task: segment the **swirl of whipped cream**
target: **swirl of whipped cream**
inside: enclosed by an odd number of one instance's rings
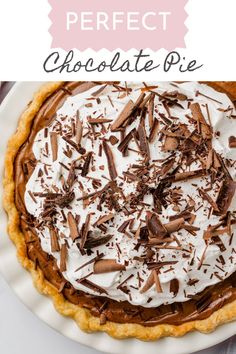
[[[33,150],[37,164],[26,186],[25,203],[28,212],[40,221],[44,220],[45,199],[37,196],[46,192],[55,193],[63,189],[63,181],[67,181],[72,161],[77,166],[75,170],[76,179],[73,185],[73,197],[70,203],[63,208],[59,205],[55,206],[57,212],[53,223],[58,232],[59,247],[66,242],[67,248],[66,270],[62,274],[75,288],[94,295],[100,295],[96,288],[87,286],[82,280],[86,279],[105,291],[101,294],[118,301],[126,300],[135,305],[150,307],[186,301],[207,287],[223,280],[236,271],[236,248],[235,225],[231,225],[231,236],[226,231],[217,237],[218,242],[212,242],[211,238],[206,240],[204,232],[214,225],[220,223],[220,216],[209,208],[216,199],[220,189],[220,180],[211,186],[209,175],[196,176],[195,178],[173,181],[168,190],[167,202],[158,215],[162,225],[167,225],[177,215],[190,208],[192,220],[184,221],[185,227],[176,230],[168,236],[164,248],[162,242],[148,245],[149,258],[147,262],[147,244],[139,241],[140,228],[146,225],[147,216],[156,213],[152,192],[145,192],[145,184],[140,188],[138,174],[133,166],[139,165],[143,158],[138,150],[140,142],[133,137],[128,144],[128,153],[124,154],[117,148],[121,140],[121,131],[111,131],[110,126],[131,99],[134,103],[144,88],[143,84],[130,82],[127,87],[125,83],[119,84],[127,90],[120,91],[111,85],[107,85],[97,94],[98,87],[94,87],[85,92],[68,97],[49,126],[38,132],[33,145]],[[185,125],[193,135],[195,127],[192,121],[191,103],[198,103],[204,117],[213,130],[212,148],[227,164],[227,169],[234,180],[236,175],[236,149],[229,147],[229,138],[236,130],[236,120],[232,118],[235,114],[234,106],[226,95],[218,92],[206,85],[192,82],[177,84],[158,82],[148,83],[154,93],[154,109],[153,118],[158,120],[158,131],[154,140],[149,143],[148,190],[155,190],[159,173],[164,161],[170,161],[175,155],[175,160],[166,174],[178,167],[179,173],[202,169],[201,157],[195,156],[189,168],[181,158],[181,152],[177,147],[174,152],[163,149],[163,136],[161,132],[165,127],[165,121],[170,120]],[[89,233],[97,239],[108,235],[107,242],[89,250],[82,250],[72,236],[68,221],[70,213],[80,229],[84,227],[89,214]],[[110,172],[107,155],[101,147],[105,140],[112,154],[117,175],[115,179],[121,194],[113,190],[111,194],[111,206],[104,205],[99,206],[100,198],[83,199],[83,196],[96,194],[98,190],[109,189]],[[86,149],[85,156],[91,155],[88,171],[85,176],[81,173],[84,162],[83,154],[71,144],[71,140],[76,142],[76,138],[70,136],[76,121],[77,111],[83,127],[81,146]],[[61,252],[52,249],[50,229],[44,226],[37,230],[44,251],[56,258],[59,268],[61,260]],[[94,271],[96,259],[115,261],[119,270],[109,272]],[[165,105],[162,94],[177,91],[180,98],[176,104]],[[126,129],[126,135],[134,129],[138,129],[140,119],[134,119]],[[131,203],[143,188],[143,198],[134,208],[129,209]],[[57,135],[57,152],[53,151],[50,138],[55,131]],[[108,120],[101,126],[88,123],[92,119],[98,119],[102,117]],[[234,197],[228,209],[234,217],[236,203]],[[108,220],[98,227],[98,220],[108,214]],[[119,203],[119,211],[112,206],[113,198]],[[147,118],[145,124],[147,136],[151,135]],[[35,195],[34,201],[31,194]]]

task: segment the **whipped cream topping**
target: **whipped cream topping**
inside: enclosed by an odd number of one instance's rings
[[[38,222],[37,232],[41,241],[42,249],[55,258],[60,269],[62,253],[60,249],[64,243],[67,250],[66,265],[63,275],[76,289],[95,295],[103,295],[118,301],[126,300],[135,305],[150,307],[186,301],[207,287],[223,280],[236,271],[236,243],[234,222],[236,201],[234,196],[228,209],[230,230],[223,230],[214,237],[206,237],[206,232],[214,225],[221,223],[222,216],[214,203],[219,195],[222,185],[220,176],[211,184],[212,174],[202,172],[206,157],[201,157],[199,145],[195,152],[191,146],[190,163],[178,146],[173,150],[162,148],[168,124],[184,124],[193,136],[196,128],[191,107],[191,103],[198,103],[205,120],[212,130],[211,148],[218,156],[227,166],[227,172],[235,181],[236,171],[236,148],[229,148],[229,139],[236,131],[235,109],[232,103],[226,95],[218,92],[206,85],[191,82],[179,84],[156,82],[148,83],[149,89],[145,88],[144,83],[131,83],[127,84],[96,86],[80,94],[68,97],[50,125],[38,132],[33,145],[33,152],[37,161],[36,166],[26,186],[25,203],[27,210]],[[149,156],[148,163],[140,149],[140,138],[133,134],[123,155],[119,148],[122,132],[110,128],[129,101],[136,102],[143,89],[148,97],[150,91],[157,93],[153,95],[153,119],[158,121],[156,134],[148,144]],[[152,214],[165,226],[186,211],[190,216],[179,229],[167,233],[162,240],[152,237],[147,242],[145,234],[147,221]],[[76,177],[72,187],[73,195],[66,205],[53,205],[53,215],[45,207],[45,195],[65,193],[65,184],[71,171],[71,165]],[[176,170],[178,174],[197,170],[195,178],[186,178],[165,184],[166,194],[159,210],[153,195],[161,180],[167,180]],[[95,272],[95,264],[106,259],[114,261],[120,266],[118,270],[109,272]],[[107,242],[95,247],[81,247],[81,236],[88,225],[87,238],[96,240],[107,237]],[[111,172],[104,144],[109,148],[117,175],[113,178],[118,189],[110,188]],[[140,115],[127,124],[124,134],[126,138],[130,132],[137,131],[140,123]],[[151,132],[148,111],[143,112],[146,136],[150,137]],[[78,238],[73,236],[68,220],[71,216],[77,226]],[[78,120],[83,128],[79,148],[77,143],[78,135],[76,131]],[[107,192],[109,196],[105,203],[101,203],[102,195],[96,196],[97,191]],[[58,249],[52,246],[52,222]],[[93,119],[107,119],[104,123],[94,124]],[[56,140],[56,144],[52,145],[52,135]],[[85,160],[89,164],[85,173]],[[143,175],[137,166],[144,168]],[[104,216],[108,216],[105,222],[101,221]],[[177,95],[178,99],[170,102]]]

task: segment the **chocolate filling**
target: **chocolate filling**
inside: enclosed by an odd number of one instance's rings
[[[82,83],[66,83],[63,87],[59,89],[46,100],[32,122],[31,131],[27,141],[23,144],[18,153],[15,160],[15,181],[16,185],[15,198],[17,208],[21,217],[21,228],[24,235],[27,248],[28,257],[35,263],[35,267],[39,267],[43,272],[45,278],[57,288],[64,296],[68,300],[74,304],[81,306],[90,310],[93,315],[100,317],[101,323],[103,323],[107,320],[120,323],[137,323],[148,326],[164,323],[176,325],[189,321],[205,319],[226,304],[236,300],[236,272],[225,280],[213,286],[209,287],[202,292],[194,296],[188,301],[181,303],[174,303],[170,305],[164,305],[154,308],[146,308],[139,306],[135,306],[126,301],[120,302],[115,301],[103,296],[94,296],[75,289],[70,283],[65,280],[61,272],[58,268],[54,258],[43,251],[41,247],[40,240],[33,226],[31,227],[25,220],[29,220],[30,216],[27,212],[24,203],[25,186],[33,171],[36,163],[32,150],[32,146],[37,132],[50,124],[54,117],[56,112],[69,95],[83,92],[101,83],[86,82]],[[145,152],[148,157],[148,151]]]

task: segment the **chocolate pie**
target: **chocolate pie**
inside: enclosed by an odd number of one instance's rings
[[[194,82],[179,83],[161,82],[142,83],[138,82],[61,82],[45,84],[37,93],[20,119],[17,131],[9,142],[6,158],[4,204],[9,216],[9,233],[18,250],[18,257],[23,266],[29,270],[39,291],[52,297],[57,310],[63,315],[72,317],[84,331],[104,331],[117,338],[135,337],[140,339],[151,340],[164,336],[180,336],[192,330],[207,332],[214,330],[219,325],[236,318],[236,202],[235,198],[236,182],[236,112],[232,101],[236,96],[236,83],[214,83],[202,84]],[[221,92],[222,88],[231,92],[231,96]]]

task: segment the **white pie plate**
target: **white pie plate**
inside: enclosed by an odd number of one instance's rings
[[[230,337],[236,333],[236,321],[222,326],[212,333],[207,335],[196,332],[188,334],[180,338],[164,338],[155,342],[143,342],[135,339],[121,340],[116,340],[103,333],[87,334],[81,331],[76,325],[74,321],[69,318],[63,317],[56,312],[51,301],[48,297],[40,295],[33,286],[30,274],[24,270],[17,260],[15,247],[8,237],[6,229],[7,225],[7,218],[1,206],[0,211],[0,269],[4,277],[18,296],[28,308],[49,325],[64,335],[78,342],[105,352],[117,354],[139,354],[146,353],[153,354],[158,352],[168,354],[187,354],[210,347],[223,341]],[[18,119],[23,110],[31,99],[33,94],[42,84],[41,82],[21,82],[16,84],[5,99],[0,108],[0,164],[1,178],[3,172],[5,149],[9,138],[14,132],[16,128]],[[0,185],[0,196],[2,196],[2,182]]]

